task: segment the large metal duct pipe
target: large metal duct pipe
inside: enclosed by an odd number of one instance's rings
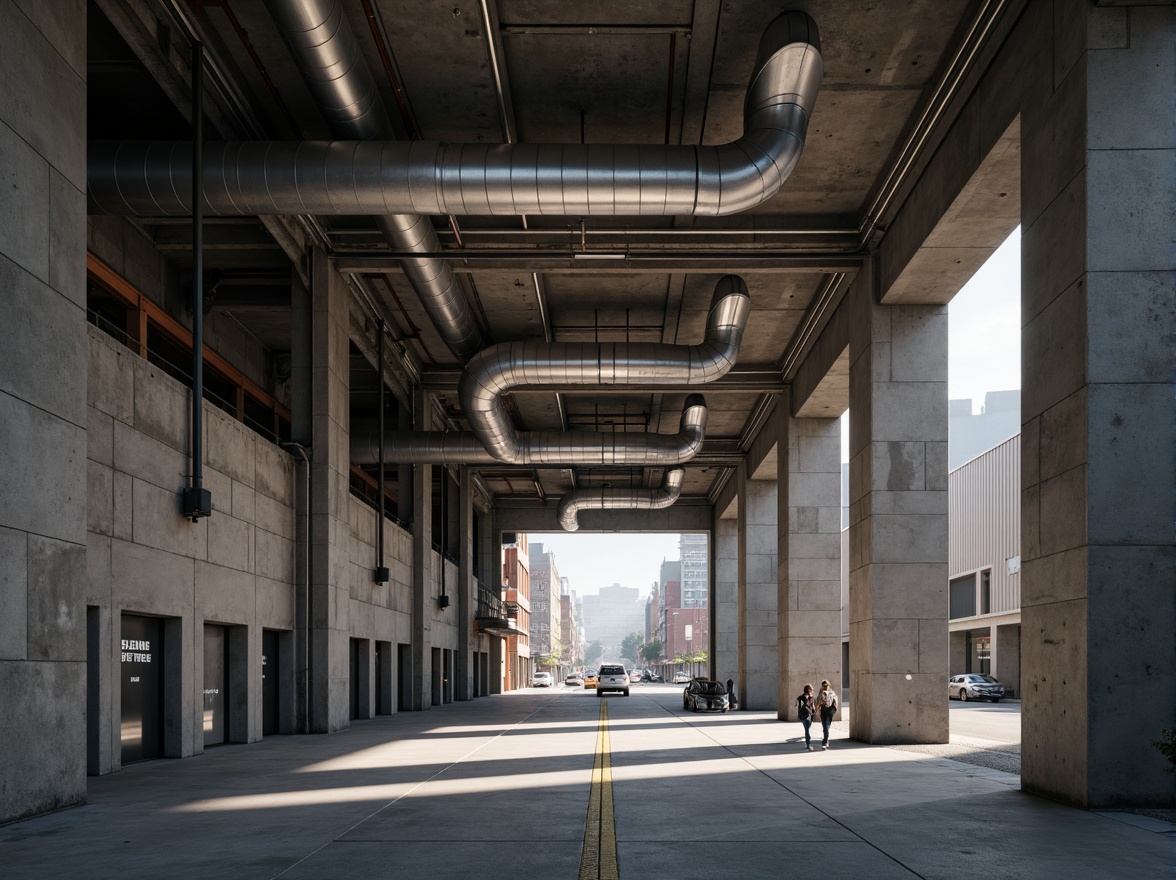
[[[527,442],[515,427],[501,395],[521,386],[609,386],[635,384],[702,384],[715,381],[730,370],[736,360],[752,304],[745,284],[739,276],[724,276],[716,285],[709,310],[704,341],[696,345],[653,343],[568,343],[519,342],[494,345],[473,358],[463,372],[459,387],[462,408],[476,436],[497,460],[509,463],[525,463]]]
[[[296,65],[335,137],[353,140],[391,140],[395,132],[352,30],[337,0],[266,0],[268,8],[291,51]],[[401,266],[446,345],[463,364],[484,345],[479,329],[454,272],[446,260],[433,256],[403,258]],[[391,248],[396,252],[432,255],[441,253],[442,247],[429,218],[416,214],[389,214],[375,218]]]
[[[633,489],[592,488],[573,491],[561,497],[557,510],[559,523],[565,531],[575,531],[579,529],[578,514],[583,510],[606,509],[644,510],[662,509],[671,506],[680,495],[684,474],[682,469],[676,468],[666,471],[661,488],[647,489]]]
[[[508,145],[372,142],[207,144],[204,155],[206,212],[212,215],[293,214],[385,215],[389,214],[726,215],[750,208],[774,196],[799,159],[823,72],[816,24],[805,12],[790,11],[772,21],[761,40],[744,107],[744,133],[736,142],[718,146],[670,145]],[[92,205],[111,214],[182,215],[190,214],[190,143],[93,143],[89,150],[88,186]]]
[[[545,431],[519,432],[520,449],[518,459],[510,463],[525,465],[603,465],[637,467],[671,466],[684,463],[698,453],[704,439],[707,417],[705,401],[701,395],[693,394],[687,397],[681,418],[679,432],[672,435],[629,432],[607,433],[577,431],[559,432]],[[387,435],[384,448],[386,459],[403,463],[471,464],[498,463],[472,432],[395,432]],[[352,425],[350,457],[354,464],[370,464],[378,461],[379,445],[378,433],[369,425]]]

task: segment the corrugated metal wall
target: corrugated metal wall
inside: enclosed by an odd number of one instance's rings
[[[1020,459],[1021,437],[1017,435],[949,473],[949,576],[953,578],[991,567],[991,614],[1017,610],[1020,606],[1019,558],[1020,554]],[[1009,559],[1016,559],[1017,572],[1009,573]]]

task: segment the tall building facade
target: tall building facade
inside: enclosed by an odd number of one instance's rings
[[[531,544],[529,550],[531,616],[530,621],[530,641],[536,669],[542,668],[548,670],[557,667],[563,650],[563,641],[561,617],[561,580],[556,566],[554,553],[547,551],[542,543]]]
[[[613,583],[612,586],[601,588],[598,596],[583,596],[583,611],[584,637],[587,644],[598,640],[604,647],[604,660],[618,658],[621,644],[625,637],[634,632],[644,632],[644,604],[640,599],[640,590]]]
[[[696,533],[682,533],[680,537],[679,546],[681,569],[682,608],[706,608],[708,600],[708,538],[706,534]]]
[[[530,621],[531,617],[529,555],[527,535],[523,533],[507,534],[503,544],[503,589],[508,607],[516,616],[518,633],[507,638],[505,657],[504,690],[515,690],[529,685],[533,669],[530,642]]]

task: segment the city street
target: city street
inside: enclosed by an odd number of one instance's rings
[[[804,873],[817,847],[842,876],[881,878],[988,878],[996,876],[1095,878],[1172,876],[1174,844],[1157,821],[1152,829],[1023,794],[1015,775],[906,750],[850,742],[836,729],[830,750],[809,752],[791,740],[797,725],[778,723],[774,712],[686,713],[674,685],[634,685],[629,698],[559,685],[353,723],[352,729],[328,736],[270,737],[257,744],[219,747],[191,760],[146,762],[91,781],[88,805],[0,828],[4,878],[209,877],[230,878],[487,877],[545,880],[564,878],[769,878]],[[974,725],[1015,724],[1014,706],[952,706],[952,720]],[[1000,846],[944,846],[944,841],[973,841],[978,827]]]
[[[963,702],[952,700],[949,704],[950,713],[949,718],[951,734],[972,738],[993,740],[1003,743],[1021,743],[1021,703],[1002,702],[998,704],[975,702]]]

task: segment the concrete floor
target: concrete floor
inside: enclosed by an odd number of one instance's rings
[[[113,776],[90,779],[90,805],[0,828],[0,876],[14,878],[198,877],[243,878],[471,877],[578,878],[601,703],[592,692],[555,687],[357,723],[350,731],[330,736],[276,737],[254,745],[221,747],[194,759],[139,764]],[[1138,817],[1087,813],[1023,794],[1014,775],[903,750],[851,743],[838,731],[830,751],[807,752],[790,740],[799,726],[778,723],[771,713],[683,714],[679,687],[643,685],[629,697],[607,696],[619,875],[626,878],[778,877],[817,874],[816,861],[828,860],[830,873],[845,878],[1131,878],[1176,877],[1176,838],[1170,824]]]

